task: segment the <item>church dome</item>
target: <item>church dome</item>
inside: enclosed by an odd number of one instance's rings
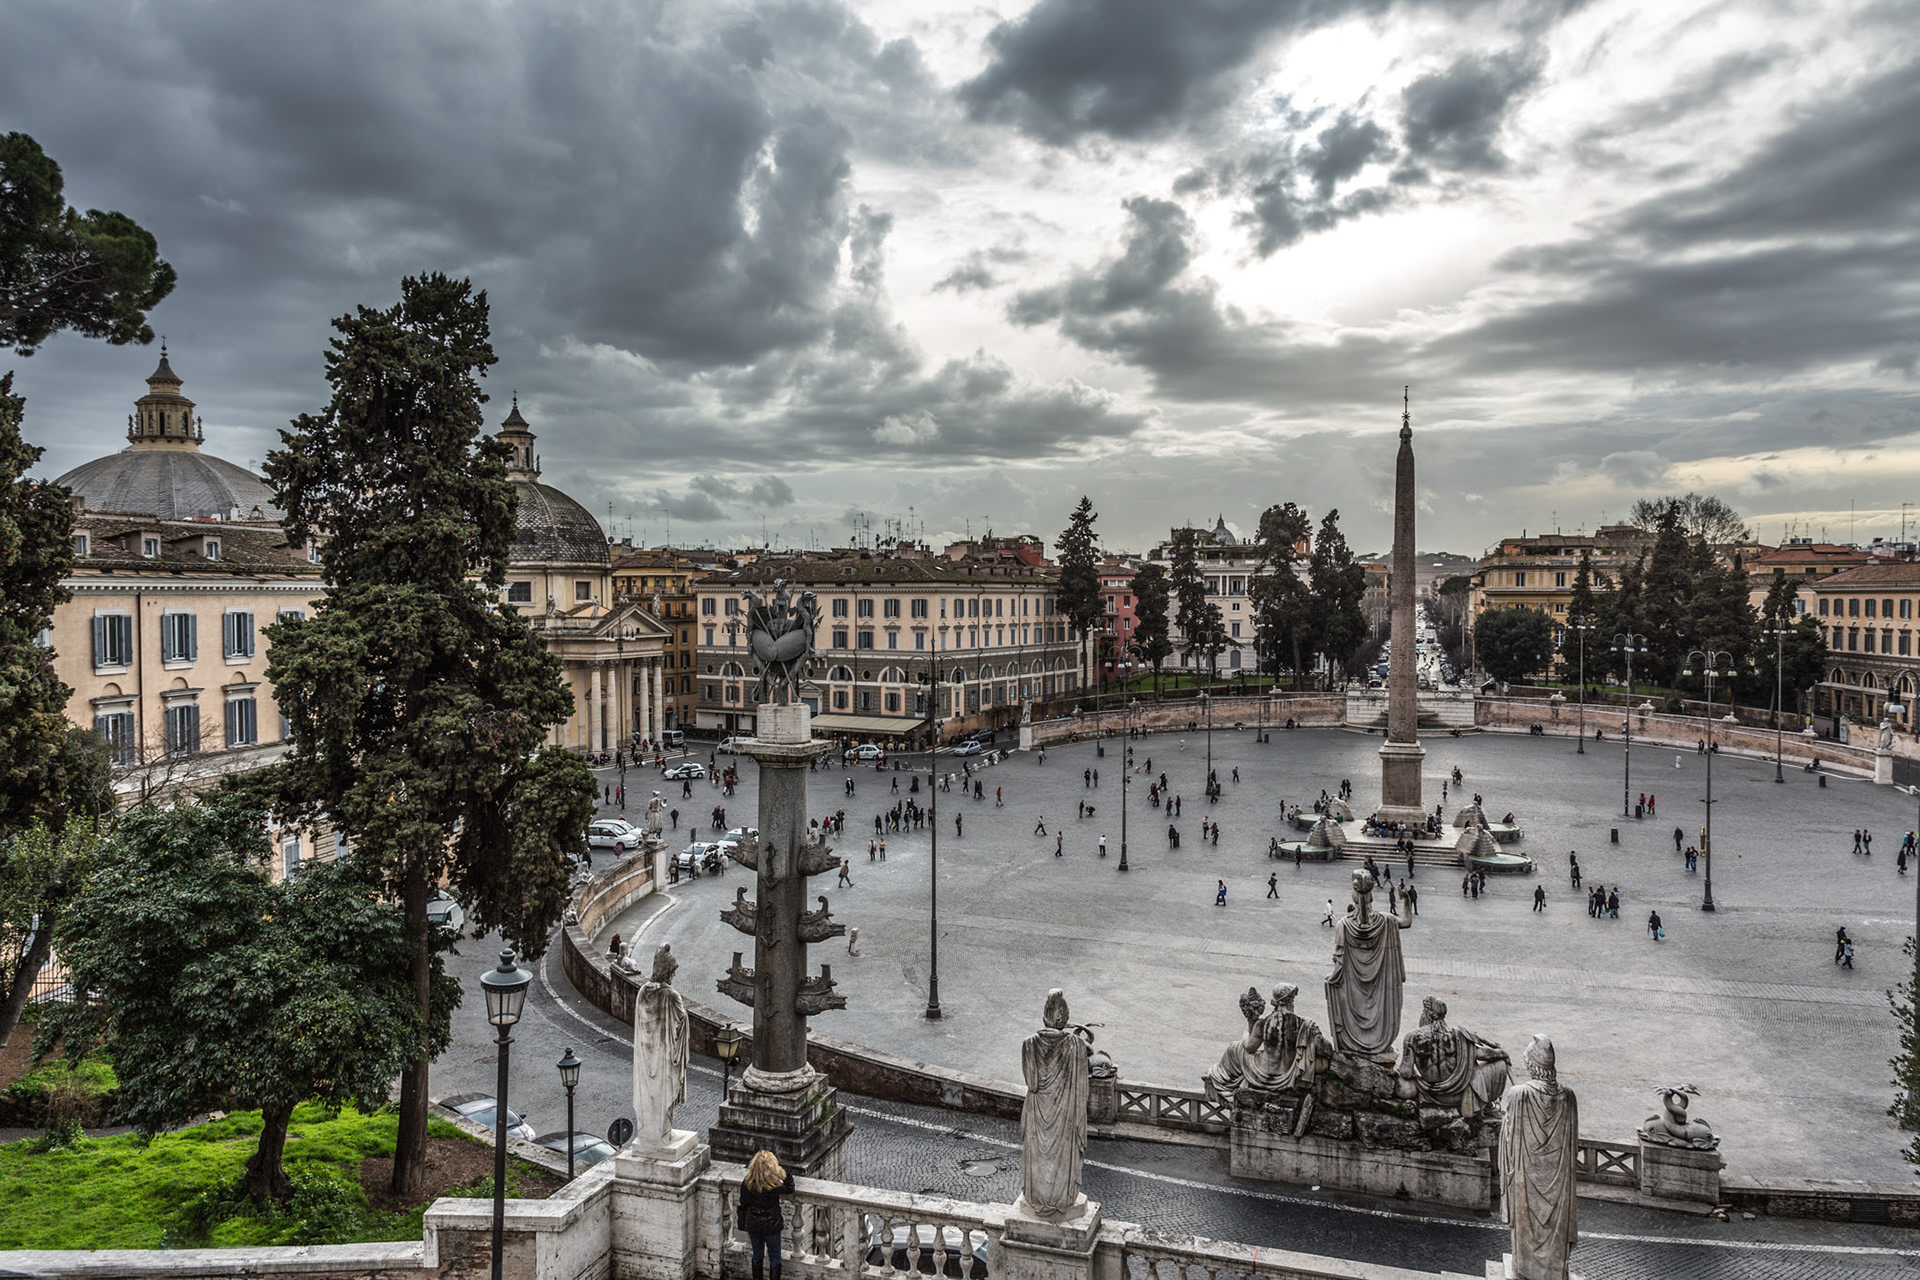
[[[85,463],[58,477],[56,483],[71,489],[88,509],[153,515],[164,520],[212,516],[279,519],[285,514],[274,506],[272,490],[261,478],[242,467],[202,451],[203,429],[192,401],[180,394],[181,380],[173,373],[163,344],[160,363],[148,380],[149,393],[135,402],[135,412],[128,420],[128,447],[121,452]]]
[[[513,451],[508,472],[518,497],[515,539],[510,558],[512,564],[610,564],[610,555],[604,530],[586,509],[559,489],[539,482],[539,459],[533,448],[535,436],[518,408],[517,397],[497,436]]]

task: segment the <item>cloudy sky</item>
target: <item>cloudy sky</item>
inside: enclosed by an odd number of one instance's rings
[[[9,0],[0,128],[28,131],[63,165],[73,203],[126,211],[155,232],[181,283],[153,317],[221,455],[258,461],[290,415],[321,406],[328,321],[356,304],[388,305],[402,275],[434,269],[471,277],[493,300],[495,421],[514,389],[540,437],[546,475],[636,540],[845,544],[860,514],[941,537],[985,529],[1055,535],[1080,493],[1093,497],[1109,545],[1133,549],[1218,512],[1243,531],[1275,500],[1340,510],[1356,547],[1382,547],[1402,386],[1411,383],[1421,471],[1421,547],[1472,552],[1517,529],[1592,527],[1644,495],[1707,488],[1735,502],[1763,537],[1897,534],[1920,458],[1920,0],[897,0],[260,3]],[[155,353],[63,336],[15,366],[49,475],[116,448]]]

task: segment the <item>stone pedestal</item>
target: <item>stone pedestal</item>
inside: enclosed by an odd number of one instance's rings
[[[1095,1125],[1110,1125],[1117,1122],[1119,1111],[1119,1082],[1116,1076],[1095,1077],[1089,1081],[1088,1116],[1089,1123]]]
[[[798,1176],[844,1181],[845,1165],[844,1147],[851,1125],[834,1088],[821,1076],[809,1069],[780,1077],[764,1076],[735,1083],[719,1109],[719,1122],[708,1131],[714,1154],[722,1160],[744,1164],[760,1149],[771,1150],[785,1168]],[[771,1087],[753,1088],[755,1081]]]
[[[670,862],[672,856],[668,845],[664,838],[646,839],[642,847],[642,855],[648,858],[651,869],[653,884],[657,890],[667,885],[670,878]]]
[[[1485,1273],[1486,1280],[1526,1280],[1514,1271],[1512,1254],[1503,1254],[1500,1260],[1487,1262]],[[1568,1271],[1566,1280],[1582,1280],[1577,1272]]]
[[[691,1132],[674,1130],[670,1144],[652,1150],[632,1142],[615,1156],[614,1179],[611,1188],[611,1280],[692,1280],[698,1244],[697,1197],[698,1178],[710,1167],[711,1150]]]
[[[1496,1198],[1497,1168],[1490,1155],[1371,1147],[1360,1141],[1307,1134],[1298,1138],[1235,1122],[1230,1131],[1230,1172],[1233,1177],[1353,1190],[1375,1195],[1480,1210],[1491,1210]]]
[[[1018,748],[1023,751],[1031,751],[1034,747],[1034,730],[1030,724],[1021,724],[1018,728]]]
[[[1033,1213],[1022,1196],[1006,1217],[1002,1240],[1002,1250],[1005,1280],[1093,1280],[1095,1251],[1102,1219],[1099,1204],[1082,1198],[1070,1214],[1042,1216]]]
[[[1423,806],[1421,773],[1425,754],[1425,749],[1416,742],[1388,741],[1379,750],[1382,768],[1382,802],[1374,815],[1379,821],[1415,824],[1423,822],[1427,816]]]
[[[1717,1149],[1703,1150],[1649,1142],[1642,1139],[1639,1148],[1639,1191],[1650,1198],[1714,1205],[1720,1203],[1720,1170],[1725,1166]]]

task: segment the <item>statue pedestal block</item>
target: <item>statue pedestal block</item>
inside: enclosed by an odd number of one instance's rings
[[[755,709],[755,742],[786,745],[810,741],[810,710],[803,702],[785,704],[761,703]]]
[[[1487,1262],[1485,1274],[1486,1280],[1528,1280],[1528,1278],[1520,1276],[1513,1268],[1512,1254],[1504,1254],[1500,1260]],[[1566,1275],[1566,1280],[1582,1280],[1577,1273],[1569,1271]]]
[[[698,1178],[710,1167],[711,1151],[694,1133],[675,1130],[669,1143],[659,1148],[646,1148],[631,1142],[616,1155],[610,1203],[611,1280],[692,1280],[698,1242],[697,1197]]]
[[[1002,1238],[1005,1280],[1094,1280],[1094,1255],[1102,1219],[1100,1205],[1082,1197],[1071,1214],[1042,1216],[1032,1213],[1022,1195],[1006,1217]]]
[[[1720,1170],[1725,1166],[1717,1149],[1704,1150],[1653,1143],[1642,1140],[1639,1146],[1639,1191],[1650,1198],[1716,1205],[1720,1203]]]
[[[1497,1180],[1496,1164],[1489,1156],[1368,1146],[1357,1138],[1335,1139],[1310,1133],[1296,1138],[1235,1119],[1230,1131],[1230,1172],[1233,1177],[1342,1189],[1420,1202],[1489,1211],[1495,1204]]]
[[[823,1076],[814,1075],[808,1084],[789,1092],[761,1092],[735,1082],[719,1110],[719,1122],[708,1131],[714,1157],[743,1165],[760,1149],[771,1150],[784,1167],[796,1175],[836,1181],[844,1180],[845,1164],[844,1147],[851,1128],[844,1108],[838,1101],[836,1091]]]
[[[1406,743],[1389,741],[1381,746],[1379,753],[1382,769],[1382,802],[1374,815],[1379,821],[1418,824],[1428,817],[1423,807],[1421,773],[1426,750],[1416,742]]]

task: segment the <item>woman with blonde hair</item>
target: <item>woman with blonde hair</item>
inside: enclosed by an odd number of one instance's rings
[[[753,1280],[763,1280],[762,1263],[763,1253],[770,1258],[771,1280],[779,1280],[781,1271],[781,1234],[784,1223],[778,1198],[794,1194],[793,1174],[783,1168],[771,1151],[762,1149],[751,1158],[743,1182],[738,1216],[740,1227],[748,1231],[751,1247]]]

